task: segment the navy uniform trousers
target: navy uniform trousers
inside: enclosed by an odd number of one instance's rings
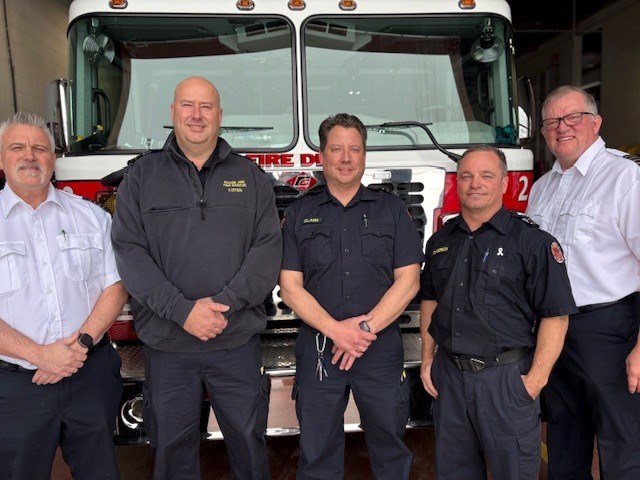
[[[231,350],[194,353],[172,353],[155,350],[145,346],[146,374],[144,398],[146,411],[145,424],[152,427],[151,442],[155,449],[154,480],[192,480],[201,478],[199,454],[201,405],[203,397],[203,384],[209,395],[210,402],[224,438],[234,479],[241,480],[268,480],[270,476],[264,436],[267,424],[268,402],[268,378],[262,374],[262,360],[259,343],[259,336],[255,335],[244,345]]]
[[[403,440],[409,413],[409,384],[403,377],[403,358],[404,354],[400,330],[395,324],[381,332],[362,357],[356,359],[350,371],[340,371],[337,365],[331,365],[333,342],[328,338],[324,357],[328,376],[321,382],[316,374],[317,354],[315,339],[316,331],[302,324],[298,337],[296,348],[296,382],[293,393],[301,429],[300,442],[300,456],[297,476],[298,480],[338,480],[344,478],[344,414],[351,390],[359,412],[369,454],[373,478],[379,480],[407,480],[411,468],[412,455]]]
[[[34,372],[0,370],[0,478],[15,480],[49,480],[56,449],[60,445],[62,453],[74,479],[85,480],[101,479],[118,480],[119,474],[113,447],[113,435],[117,413],[123,389],[120,373],[121,360],[117,352],[109,345],[104,345],[92,351],[82,368],[72,376],[52,385],[35,385],[31,381]]]
[[[544,400],[550,417],[548,425],[549,480],[590,480],[595,437],[596,435],[601,475],[601,480],[640,480],[640,394],[629,394],[627,386],[625,359],[637,342],[640,311],[637,307],[638,295],[636,295],[636,306],[631,302],[623,302],[587,313],[581,313],[570,316],[570,324],[563,351],[551,375],[549,383],[543,391]]]
[[[442,347],[437,351],[432,368],[432,378],[439,396],[434,402],[434,415],[436,450],[436,479],[441,480],[481,480],[487,478],[487,463],[493,480],[538,480],[541,460],[540,454],[541,442],[540,402],[531,398],[525,388],[521,376],[529,370],[532,357],[523,358],[517,362],[489,368],[476,372],[458,370]]]

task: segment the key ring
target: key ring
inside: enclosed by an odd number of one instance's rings
[[[317,352],[317,357],[316,374],[318,377],[319,381],[323,381],[328,375],[324,362],[324,356],[323,356],[326,346],[327,337],[323,335],[322,347],[320,343],[319,337],[322,333],[317,333],[315,337],[316,348]]]
[[[320,348],[319,337],[322,333],[317,333],[315,336],[315,341],[317,352],[320,356],[324,353],[326,346],[327,337],[323,335],[322,334],[323,338],[322,348]]]

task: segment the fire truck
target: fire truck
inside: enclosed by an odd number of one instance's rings
[[[507,208],[524,211],[533,177],[533,154],[525,146],[535,119],[524,113],[533,101],[529,87],[516,78],[510,8],[504,0],[171,0],[74,0],[70,6],[68,31],[69,75],[48,85],[46,115],[60,153],[55,166],[55,185],[114,210],[118,183],[128,163],[143,153],[163,147],[172,130],[169,108],[176,83],[189,76],[205,76],[219,88],[224,113],[221,134],[234,148],[258,164],[271,181],[280,215],[292,202],[323,181],[319,149],[318,125],[330,114],[345,112],[357,115],[368,128],[367,166],[363,182],[371,188],[388,190],[403,199],[424,243],[459,207],[456,195],[456,159],[472,144],[493,144],[504,150],[508,162],[509,188],[504,200]],[[268,435],[296,434],[299,429],[290,392],[295,371],[294,347],[300,320],[281,300],[277,286],[265,302],[269,325],[261,336],[265,369],[271,381]],[[115,428],[116,444],[144,443],[147,439],[143,418],[144,357],[131,314],[125,310],[108,333],[121,357],[125,390]],[[405,366],[412,389],[409,428],[431,424],[430,401],[420,382],[419,299],[414,300],[400,317],[405,347]],[[220,438],[220,433],[206,397],[202,399],[202,438]],[[351,400],[345,419],[345,431],[358,430],[360,420]]]

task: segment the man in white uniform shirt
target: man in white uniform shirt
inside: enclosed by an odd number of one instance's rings
[[[49,480],[56,448],[59,444],[74,479],[119,478],[112,438],[115,418],[122,391],[119,356],[108,342],[106,333],[127,300],[127,294],[120,281],[110,241],[110,217],[104,210],[81,198],[55,189],[50,182],[55,158],[53,140],[41,118],[31,114],[17,113],[0,125],[0,167],[4,170],[6,185],[0,193],[0,478]]]
[[[640,480],[640,347],[638,343],[640,272],[640,167],[619,151],[607,149],[599,133],[602,122],[593,97],[577,87],[563,86],[550,93],[542,107],[542,133],[556,160],[551,170],[533,185],[527,214],[544,229],[556,237],[563,247],[574,297],[580,313],[570,316],[570,324],[563,351],[543,393],[550,417],[548,425],[549,480],[591,479],[593,443],[596,436],[602,480]]]

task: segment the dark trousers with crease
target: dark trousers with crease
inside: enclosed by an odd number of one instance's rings
[[[544,399],[549,415],[547,439],[549,462],[549,480],[591,480],[594,442],[596,436],[599,459],[601,480],[640,480],[640,394],[628,393],[625,362],[626,358],[637,342],[640,311],[631,301],[607,307],[588,313],[572,315],[563,351],[543,392]]]
[[[431,370],[433,383],[439,395],[434,404],[434,415],[436,450],[436,479],[441,480],[482,480],[487,478],[487,465],[493,480],[538,480],[540,467],[541,429],[539,399],[532,399],[525,388],[521,375],[528,373],[532,360],[530,356],[515,363],[489,368],[476,372],[458,370],[442,348],[437,353]]]
[[[412,455],[403,440],[409,413],[409,384],[403,377],[403,358],[404,354],[400,330],[396,324],[381,332],[362,357],[358,358],[349,371],[340,371],[337,365],[330,365],[332,341],[327,339],[325,361],[328,376],[321,382],[316,375],[317,355],[314,330],[304,324],[300,330],[296,346],[296,382],[293,393],[301,429],[300,440],[300,455],[297,476],[297,480],[336,480],[344,478],[344,459],[345,451],[344,414],[351,391],[359,412],[369,454],[373,478],[377,480],[407,480],[411,469]]]
[[[155,350],[145,346],[146,365],[145,398],[145,408],[150,415],[145,418],[145,424],[152,423],[153,430],[152,444],[155,448],[154,480],[197,480],[201,478],[199,453],[201,407],[204,389],[208,392],[211,405],[223,435],[228,454],[233,478],[237,480],[269,480],[270,476],[264,436],[267,424],[268,398],[268,379],[261,373],[262,361],[258,335],[254,335],[247,344],[231,350],[194,353],[172,353]]]
[[[32,374],[0,370],[0,478],[14,480],[49,480],[56,450],[58,445],[74,479],[85,480],[101,479],[118,480],[119,474],[113,444],[113,435],[117,413],[123,389],[120,373],[121,360],[117,352],[108,344],[91,353],[79,372],[52,385],[36,385],[31,382]]]

